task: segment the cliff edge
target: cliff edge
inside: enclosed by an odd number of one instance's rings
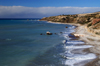
[[[39,20],[44,21],[49,21],[53,22],[66,23],[73,23],[77,24],[86,25],[87,28],[89,32],[94,33],[92,34],[100,35],[100,12],[96,12],[94,13],[90,13],[82,14],[68,15],[62,15],[47,17],[45,17]]]

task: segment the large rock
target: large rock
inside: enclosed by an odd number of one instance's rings
[[[52,35],[52,32],[51,34],[48,30],[46,33],[48,35]]]

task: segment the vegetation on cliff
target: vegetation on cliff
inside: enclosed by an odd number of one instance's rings
[[[47,21],[57,22],[64,23],[78,23],[83,25],[87,25],[87,27],[91,32],[96,34],[99,35],[100,35],[100,12],[97,12],[93,13],[82,14],[68,15],[61,15],[57,16],[45,17],[40,20]]]

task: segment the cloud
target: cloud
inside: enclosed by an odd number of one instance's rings
[[[100,11],[100,7],[31,7],[17,6],[0,6],[0,18],[40,18],[44,17],[53,16],[64,14],[75,14],[84,13],[88,13]]]

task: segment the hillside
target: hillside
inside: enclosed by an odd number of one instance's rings
[[[100,12],[97,12],[93,13],[82,14],[68,15],[61,15],[57,16],[45,17],[40,20],[47,21],[49,21],[63,23],[73,23],[77,24],[86,25],[86,26],[88,30],[89,31],[97,35],[100,35]]]

